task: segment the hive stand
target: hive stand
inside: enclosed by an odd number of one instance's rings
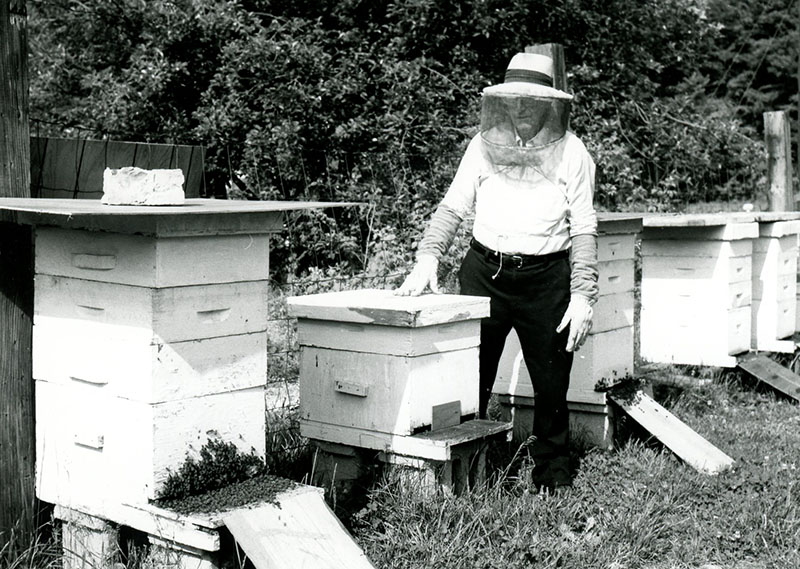
[[[380,461],[440,474],[427,479],[443,487],[459,489],[469,484],[467,472],[476,483],[481,477],[487,439],[506,436],[510,424],[474,419],[478,411],[478,354],[481,318],[488,315],[489,298],[454,295],[397,296],[387,290],[359,290],[288,298],[289,313],[298,319],[298,343],[300,347],[300,396],[301,434],[318,443],[318,473],[322,479],[358,472],[363,468],[363,450],[378,451]],[[458,466],[468,463],[477,465],[473,470]]]
[[[61,522],[64,558],[63,563],[64,569],[86,569],[109,568],[113,566],[113,558],[121,550],[120,527],[127,527],[142,533],[149,544],[149,560],[161,567],[173,567],[177,569],[217,569],[220,544],[219,530],[225,525],[213,515],[197,516],[187,516],[148,505],[131,505],[117,504],[110,515],[114,522],[72,508],[56,505],[53,516]]]
[[[117,506],[114,517],[121,522],[113,523],[72,509],[56,506],[56,517],[61,520],[64,543],[64,569],[97,569],[113,567],[112,557],[119,549],[118,533],[121,525],[141,532],[148,542],[147,555],[141,566],[177,569],[213,569],[230,566],[235,560],[233,551],[221,551],[221,532],[225,527],[252,564],[259,569],[294,569],[298,567],[312,567],[320,569],[374,569],[372,565],[326,504],[321,489],[298,484],[279,493],[271,500],[214,512],[183,515],[150,505]]]
[[[759,236],[759,227],[752,214],[685,214],[681,215],[655,215],[644,218],[642,241],[641,321],[640,327],[641,357],[645,362],[733,367],[738,363],[735,356],[749,350],[751,343],[751,325],[753,258],[753,240]]]
[[[575,354],[568,393],[571,427],[574,435],[597,447],[610,449],[613,445],[613,409],[608,404],[606,389],[630,376],[634,370],[634,287],[635,243],[642,226],[642,216],[634,214],[600,213],[598,217],[598,245],[599,297],[594,307],[593,327],[584,345]],[[513,330],[506,341],[493,391],[498,400],[503,419],[513,421],[513,440],[519,443],[527,439],[532,431],[534,408],[534,395],[530,376],[525,365],[517,335]]]

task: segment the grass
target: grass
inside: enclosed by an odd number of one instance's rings
[[[724,373],[710,383],[696,387],[657,387],[654,395],[693,428],[735,459],[737,467],[716,477],[700,474],[648,439],[634,436],[614,452],[589,451],[581,456],[574,487],[568,494],[536,494],[523,476],[513,478],[501,475],[485,486],[460,497],[439,494],[423,500],[400,490],[399,480],[387,479],[371,493],[368,505],[353,520],[353,533],[378,568],[540,568],[679,569],[688,568],[776,569],[800,567],[800,486],[797,475],[800,464],[800,419],[796,405],[772,393],[759,390],[735,373]]]
[[[537,494],[527,481],[525,459],[518,472],[508,467],[512,457],[499,447],[491,457],[492,477],[487,484],[458,497],[441,493],[424,497],[405,490],[401,479],[387,477],[373,485],[358,511],[351,512],[346,524],[378,569],[540,568],[669,569],[792,569],[800,566],[800,415],[796,404],[734,372],[704,369],[682,369],[680,384],[656,383],[653,396],[685,422],[736,460],[736,468],[716,476],[701,475],[639,431],[625,429],[629,436],[615,452],[576,448],[577,474],[572,491],[562,494]],[[30,545],[14,541],[0,551],[0,569],[48,568],[60,566],[58,541],[40,538]],[[300,448],[297,441],[280,438],[292,431],[289,424],[277,429],[271,450]],[[296,457],[298,465],[307,465],[306,448]],[[123,567],[143,567],[147,564],[126,560]],[[694,385],[684,380],[690,376],[705,380]]]
[[[5,569],[58,569],[62,568],[61,547],[57,540],[50,538],[50,527],[45,527],[30,541],[23,541],[18,534],[12,532],[0,549],[0,568]]]

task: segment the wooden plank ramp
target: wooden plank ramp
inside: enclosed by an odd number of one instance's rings
[[[758,355],[751,358],[741,359],[738,363],[738,367],[750,375],[794,399],[800,401],[800,377],[787,368],[763,355]]]
[[[698,471],[708,474],[717,474],[734,465],[733,459],[712,444],[642,391],[638,391],[632,396],[610,396],[631,418],[653,435],[676,455]]]
[[[321,492],[300,492],[281,494],[279,504],[266,503],[252,508],[238,508],[227,513],[222,519],[237,543],[257,569],[375,569],[372,564],[325,502]]]

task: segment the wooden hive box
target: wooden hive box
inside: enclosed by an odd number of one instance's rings
[[[268,276],[269,233],[281,230],[284,211],[353,205],[312,202],[259,202],[228,200],[190,199],[180,206],[105,206],[98,200],[0,198],[0,222],[32,227],[35,234],[35,300],[33,362],[36,393],[37,497],[67,508],[75,505],[94,515],[113,520],[122,503],[146,504],[170,469],[178,468],[192,449],[198,449],[212,437],[234,443],[243,450],[264,454],[265,306]]]
[[[800,233],[800,220],[784,220],[759,222],[759,237],[754,241],[752,287],[753,291],[752,318],[752,348],[757,350],[794,353],[795,344],[791,337],[796,331],[797,307],[797,275],[798,237]]]
[[[298,319],[298,342],[300,346],[300,396],[301,432],[309,438],[365,447],[375,445],[367,439],[377,436],[407,436],[429,428],[438,420],[459,422],[460,418],[478,414],[478,352],[480,337],[480,319],[489,315],[489,298],[454,295],[397,296],[387,290],[357,290],[288,298],[289,313]]]
[[[37,494],[43,500],[69,507],[85,507],[103,516],[119,503],[145,503],[156,496],[165,478],[212,437],[234,443],[243,451],[264,454],[268,261],[268,235],[138,235],[46,227],[35,231],[36,256],[33,373],[36,383],[37,449]]]
[[[610,447],[613,434],[605,392],[596,390],[597,385],[605,386],[615,384],[632,374],[634,369],[634,320],[635,250],[637,234],[641,229],[641,217],[633,214],[607,214],[599,214],[598,245],[599,296],[594,308],[593,327],[583,346],[575,354],[570,379],[568,398],[573,429],[582,431],[591,443],[600,447]],[[534,393],[531,380],[524,362],[518,337],[513,329],[506,341],[493,391],[498,396],[501,406],[506,407],[503,418],[514,422],[514,440],[524,440],[531,434]]]
[[[752,267],[753,238],[758,236],[758,226],[749,215],[698,214],[679,216],[653,216],[645,218],[642,245],[641,326],[640,324],[641,358],[648,362],[706,365],[730,367],[736,365],[735,355],[749,350],[751,341]]]

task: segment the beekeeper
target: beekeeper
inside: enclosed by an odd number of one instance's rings
[[[427,288],[438,293],[437,272],[439,259],[448,250],[460,224],[474,212],[473,237],[458,274],[461,294],[490,297],[490,316],[482,320],[480,356],[480,416],[484,418],[506,338],[512,327],[517,332],[535,393],[534,424],[529,452],[534,461],[534,483],[549,488],[571,485],[567,391],[574,352],[583,344],[591,327],[593,305],[597,298],[597,223],[593,203],[595,165],[582,141],[567,129],[572,96],[553,87],[553,60],[545,55],[518,53],[510,60],[503,83],[483,89],[480,132],[471,140],[450,186],[431,219],[418,248],[415,266],[396,294],[419,295]]]

